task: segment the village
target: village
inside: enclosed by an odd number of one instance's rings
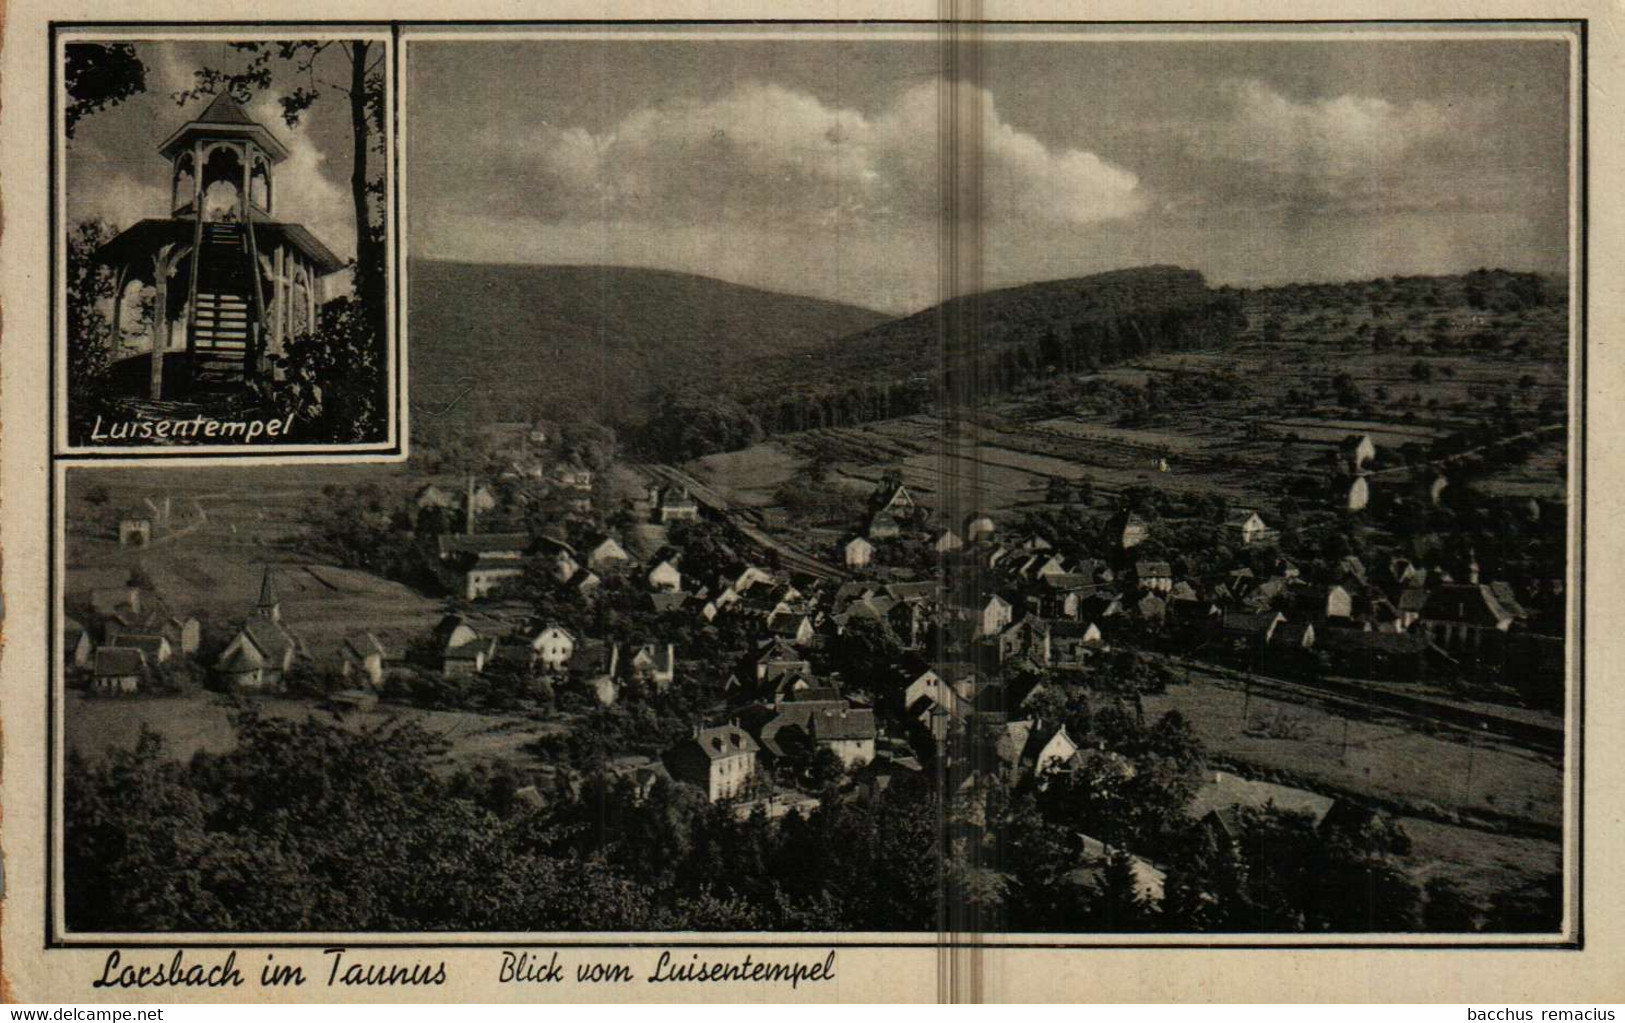
[[[1296,807],[1321,828],[1384,836],[1403,818],[1411,830],[1481,828],[1540,843],[1551,827],[1538,784],[1521,808],[1469,791],[1455,808],[1377,782],[1271,770],[1203,748],[1203,704],[1185,707],[1182,695],[1239,689],[1243,733],[1291,732],[1281,706],[1326,708],[1342,730],[1341,765],[1349,765],[1349,729],[1397,719],[1443,750],[1465,733],[1469,775],[1482,734],[1507,748],[1483,753],[1482,778],[1509,748],[1549,755],[1562,741],[1543,709],[1563,705],[1563,599],[1560,579],[1486,572],[1469,546],[1424,563],[1402,554],[1360,557],[1335,543],[1283,552],[1276,507],[1232,507],[1145,491],[1087,513],[1060,494],[1055,514],[1010,516],[932,508],[893,473],[878,482],[843,538],[824,542],[769,516],[741,513],[680,469],[560,450],[552,425],[519,426],[477,459],[484,470],[410,486],[407,474],[363,512],[330,493],[331,519],[304,504],[301,543],[340,556],[323,583],[358,566],[429,593],[410,628],[348,628],[311,601],[285,608],[281,590],[305,570],[276,556],[233,574],[246,588],[229,606],[188,607],[153,583],[166,558],[222,528],[202,508],[169,500],[100,514],[129,576],[82,592],[70,585],[62,639],[71,717],[102,704],[123,718],[149,700],[267,700],[353,722],[417,710],[515,717],[503,753],[514,806],[541,814],[589,798],[596,784],[624,785],[634,803],[669,785],[688,787],[741,820],[805,819],[827,801],[874,803],[910,786],[964,807],[965,819],[985,825],[991,793],[1030,793],[1067,832],[1068,878],[1087,889],[1115,869],[1131,904],[1155,913],[1169,897],[1169,865],[1184,843],[1241,850],[1241,813]],[[1370,483],[1384,456],[1368,434],[1346,437],[1326,467],[1327,514],[1379,537],[1391,518],[1440,510],[1448,492],[1438,476],[1388,501]],[[1177,772],[1170,820],[1148,826],[1130,809],[1151,768]],[[1504,514],[1562,534],[1564,510],[1532,500],[1504,501]],[[1511,875],[1469,867],[1457,873],[1485,907]],[[1165,731],[1179,737],[1166,749],[1145,738]],[[1450,870],[1424,861],[1420,873],[1450,878]],[[1117,713],[1129,739],[1101,726]]]

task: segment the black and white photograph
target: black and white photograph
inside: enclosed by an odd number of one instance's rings
[[[253,39],[187,36],[132,40],[66,32],[61,38],[61,347],[58,367],[62,445],[69,451],[241,452],[292,449],[387,450],[395,437],[391,199],[392,71],[388,34],[366,38]]]
[[[57,939],[369,935],[372,940],[741,940],[1000,945],[1576,946],[1584,891],[1577,867],[1581,490],[1580,30],[1572,23],[983,25],[951,67],[935,27],[873,24],[420,27],[401,33],[403,325],[410,361],[408,457],[389,464],[56,464]],[[370,441],[386,421],[380,322],[379,119],[369,45],[339,42],[68,46],[69,430],[219,409],[293,416],[295,437]]]

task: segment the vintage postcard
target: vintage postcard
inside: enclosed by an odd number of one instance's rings
[[[400,360],[394,325],[393,137],[393,49],[387,33],[293,39],[182,30],[160,35],[65,29],[54,33],[61,93],[56,155],[60,305],[55,362],[58,449],[66,453],[265,453],[276,451],[398,452]]]
[[[1619,999],[1616,715],[1596,550],[1606,412],[1591,396],[1613,370],[1591,336],[1617,312],[1599,294],[1599,116],[1588,89],[1619,76],[1618,42],[1600,42],[1585,12],[1303,22],[1259,5],[1196,21],[1022,10],[667,14],[539,9],[525,22],[352,4],[331,23],[255,23],[12,19],[6,29],[6,210],[39,210],[58,257],[51,280],[23,275],[7,217],[5,325],[56,323],[52,351],[4,352],[6,980],[23,1000],[1449,1000]]]

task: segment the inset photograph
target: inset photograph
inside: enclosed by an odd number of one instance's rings
[[[398,445],[391,244],[391,58],[387,36],[286,39],[108,39],[71,36],[58,40],[62,87],[57,145],[60,303],[56,373],[59,450],[180,451],[305,448],[386,451]]]

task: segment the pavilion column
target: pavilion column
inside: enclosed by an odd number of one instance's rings
[[[149,398],[155,401],[163,399],[163,367],[165,354],[171,342],[171,322],[169,314],[169,280],[176,274],[180,262],[191,249],[171,243],[162,247],[153,258],[155,296],[154,301],[153,343],[150,361]]]
[[[272,347],[279,354],[283,351],[286,341],[285,286],[286,270],[286,251],[284,245],[278,245],[274,252],[273,275],[273,290],[271,324]]]
[[[121,265],[115,276],[113,298],[114,296],[111,332],[112,353],[113,357],[117,357],[122,346],[122,317],[123,291],[128,279],[128,265]]]
[[[251,148],[244,145],[241,156],[242,166],[242,176],[239,200],[240,219],[245,225],[249,222],[251,215],[251,202],[250,198],[251,178]]]

